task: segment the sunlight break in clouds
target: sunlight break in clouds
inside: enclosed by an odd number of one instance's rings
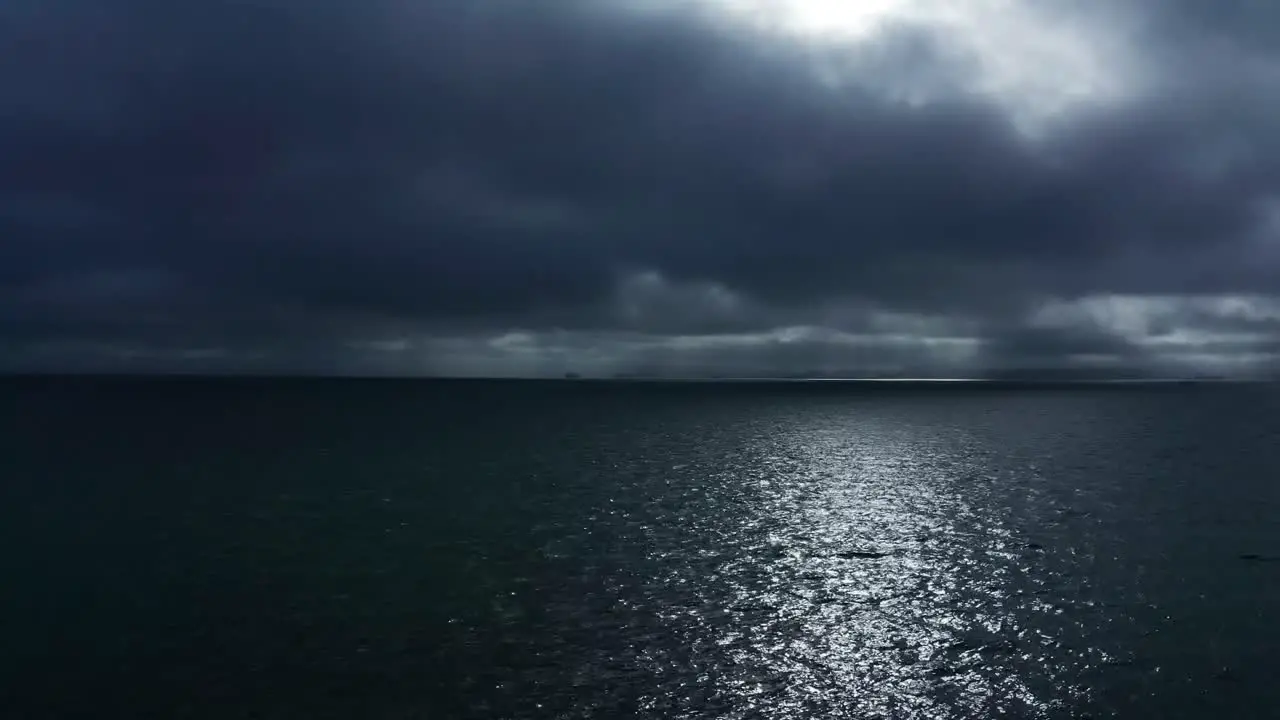
[[[905,80],[868,71],[884,41],[895,31],[921,32],[941,42],[946,51],[946,63],[959,66],[933,68],[941,75],[959,74],[959,87],[946,89],[986,97],[1007,111],[1022,131],[1036,135],[1043,125],[1075,112],[1116,105],[1138,93],[1142,84],[1136,57],[1128,45],[1127,24],[1114,7],[1088,16],[1082,10],[1105,8],[1092,2],[1061,7],[1007,0],[870,0],[849,3],[838,0],[700,0],[701,6],[735,28],[835,51],[841,58],[840,82],[870,83],[892,95],[920,105],[932,101],[936,90],[901,86]],[[825,65],[822,72],[830,79],[831,69]]]
[[[900,15],[912,5],[911,0],[864,0],[860,2],[844,2],[837,0],[712,0],[722,11],[759,25],[811,38],[827,38],[847,40],[863,39],[876,31],[881,24]]]

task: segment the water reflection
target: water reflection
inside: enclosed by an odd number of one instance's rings
[[[990,460],[961,435],[922,437],[907,426],[833,423],[773,428],[759,437],[750,462],[710,478],[721,511],[689,514],[676,536],[702,538],[694,562],[688,550],[658,540],[651,548],[654,559],[664,564],[663,591],[688,598],[661,611],[661,621],[688,642],[691,664],[704,669],[695,682],[649,695],[642,707],[649,712],[703,717],[720,707],[731,717],[796,717],[933,718],[965,716],[1043,716],[1078,699],[1082,689],[1067,685],[1043,668],[1032,677],[1021,670],[1044,662],[1059,649],[1046,624],[1025,622],[1028,617],[1057,613],[1023,570],[1039,549],[1015,535],[998,502],[988,502],[990,479],[981,475]],[[698,683],[711,685],[710,706],[694,707],[677,701]]]

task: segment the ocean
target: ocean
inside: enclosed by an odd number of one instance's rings
[[[13,378],[0,381],[0,702],[5,718],[330,718],[386,720],[473,718],[1280,718],[1280,690],[1272,665],[1280,634],[1280,387],[1262,384],[651,383],[647,382]]]

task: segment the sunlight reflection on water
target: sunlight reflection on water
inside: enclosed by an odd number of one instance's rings
[[[747,500],[733,517],[704,512],[702,531],[722,550],[709,575],[690,579],[687,567],[675,567],[664,580],[674,585],[694,583],[706,604],[682,609],[667,620],[697,624],[693,649],[711,657],[716,676],[706,678],[726,691],[735,716],[800,717],[852,713],[865,718],[942,718],[964,714],[1030,716],[1047,714],[1053,706],[1030,688],[1017,671],[1054,640],[1017,622],[1016,617],[1053,610],[1014,581],[1024,553],[994,506],[983,506],[981,485],[970,473],[982,467],[983,458],[966,456],[963,442],[925,442],[903,427],[860,428],[857,434],[838,427],[790,428],[776,435],[748,478],[725,473],[720,489]],[[1053,689],[1059,702],[1081,690],[1059,685]],[[652,698],[646,708],[660,711],[662,699]]]

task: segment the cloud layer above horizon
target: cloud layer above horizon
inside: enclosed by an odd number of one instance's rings
[[[950,376],[1045,368],[1247,375],[1280,370],[1280,3],[1219,0],[867,0],[467,0],[164,3],[157,0],[12,0],[0,7],[0,159],[0,369],[456,374],[460,375],[878,373]]]

